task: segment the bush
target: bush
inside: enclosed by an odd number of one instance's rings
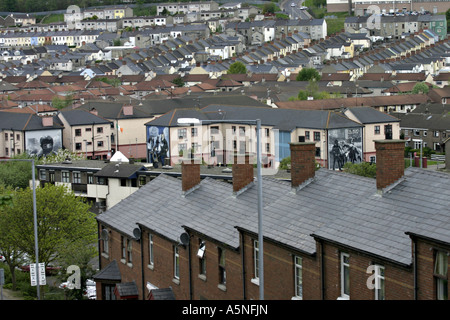
[[[372,164],[368,162],[364,162],[355,164],[348,162],[343,166],[344,171],[354,174],[366,177],[375,178],[376,176],[376,164]]]

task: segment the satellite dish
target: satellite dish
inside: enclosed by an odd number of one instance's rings
[[[188,245],[189,243],[190,238],[188,234],[186,233],[182,233],[180,236],[180,240],[183,245]]]
[[[140,228],[136,228],[133,230],[133,234],[136,240],[140,240],[141,236],[141,232]]]
[[[107,229],[103,229],[101,233],[101,239],[107,241],[109,236],[108,234],[108,230]]]

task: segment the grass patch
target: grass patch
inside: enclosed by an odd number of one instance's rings
[[[37,22],[45,24],[53,23],[64,22],[64,14],[49,14],[51,15],[44,16],[40,16],[36,17]]]

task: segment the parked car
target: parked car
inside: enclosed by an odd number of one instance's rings
[[[296,5],[296,4],[292,2],[291,5],[291,7],[295,7]]]

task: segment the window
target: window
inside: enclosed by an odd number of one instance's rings
[[[126,241],[125,237],[121,236],[121,259],[124,260],[125,260],[126,256]]]
[[[42,169],[39,171],[40,176],[40,180],[41,180],[45,181],[46,179],[46,170]]]
[[[196,137],[198,134],[198,129],[196,128],[191,128],[191,135],[192,137]]]
[[[435,137],[439,137],[439,131],[433,131],[433,136]]]
[[[305,140],[308,141],[310,140],[310,131],[305,131]]]
[[[109,237],[102,237],[103,245],[102,252],[106,254],[110,253],[109,252]],[[105,232],[107,233],[109,231],[104,227],[102,225],[102,233]]]
[[[81,129],[75,129],[75,136],[81,136]]]
[[[153,269],[154,263],[154,248],[153,235],[151,234],[149,234],[149,267],[150,265]]]
[[[232,126],[232,134],[236,134],[236,126]]]
[[[211,132],[211,134],[218,134],[219,132],[219,127],[217,126],[211,126],[210,130]]]
[[[374,127],[374,134],[376,135],[380,134],[380,127],[381,126],[377,125],[375,126]]]
[[[320,141],[320,132],[314,132],[314,141]]]
[[[341,298],[345,299],[349,299],[349,293],[350,295],[349,288],[349,266],[350,268],[349,261],[349,255],[345,253],[341,253],[341,259],[340,263],[341,265],[340,269],[341,273]]]
[[[187,132],[186,128],[182,128],[184,129],[178,129],[178,135],[179,139],[181,139],[186,138],[187,134]]]
[[[205,257],[206,245],[205,241],[199,239],[199,248],[197,254],[198,259],[199,257],[199,274],[203,276],[204,278],[206,275],[206,261]]]
[[[144,176],[139,176],[139,186],[142,186],[146,184],[146,177]]]
[[[267,128],[265,130],[265,135],[266,137],[270,137],[270,130],[271,129]]]
[[[98,141],[97,144],[98,147],[103,147],[104,144],[103,141]]]
[[[245,136],[245,127],[239,127],[239,135],[241,136]]]
[[[97,127],[97,133],[103,133],[103,127]]]
[[[436,283],[436,300],[448,300],[448,277],[447,273],[448,267],[448,256],[446,252],[441,251],[437,251],[435,255],[435,260],[434,275]]]
[[[176,246],[174,246],[174,278],[178,280],[180,275],[179,272],[180,272],[179,267],[179,248]]]
[[[420,130],[416,129],[414,129],[414,136],[420,136]]]
[[[218,263],[219,267],[219,284],[225,285],[226,283],[226,278],[225,259],[225,252],[222,248],[218,248],[218,255],[219,259]]]
[[[93,173],[89,172],[87,175],[87,183],[90,184],[94,184],[94,178]]]
[[[266,143],[266,152],[269,153],[270,153],[270,143]]]
[[[61,181],[65,183],[69,183],[70,182],[69,173],[68,171],[62,171],[61,174]]]
[[[320,159],[321,153],[321,148],[320,147],[316,147],[315,156],[315,157],[319,157]]]
[[[377,265],[375,269],[375,299],[378,300],[385,300],[385,278],[384,273],[385,275],[385,269],[383,266]]]
[[[427,130],[424,130],[423,132],[423,136],[427,136]]]
[[[132,241],[131,239],[127,239],[127,257],[128,263],[132,264]]]
[[[5,148],[5,155],[8,156],[9,154],[9,148]]]
[[[73,177],[73,183],[75,183],[80,184],[81,182],[81,176],[80,172],[74,172],[72,173]]]
[[[258,240],[253,240],[253,251],[254,269],[254,278],[259,284],[259,247]]]
[[[302,258],[298,256],[294,257],[295,277],[295,298],[300,299],[304,298],[303,297],[302,275]]]
[[[80,142],[76,143],[75,144],[75,149],[78,150],[82,150],[82,143],[78,143]]]

